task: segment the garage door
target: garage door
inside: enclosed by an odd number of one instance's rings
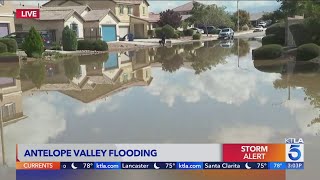
[[[5,36],[9,34],[9,24],[7,23],[0,23],[0,37],[1,37]]]
[[[124,37],[125,35],[129,34],[129,27],[127,26],[120,26],[119,29],[119,33],[120,37]]]
[[[116,41],[117,40],[116,33],[116,27],[114,26],[102,26],[102,37],[104,41],[108,42],[112,41]]]

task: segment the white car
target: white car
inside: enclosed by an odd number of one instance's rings
[[[265,28],[267,26],[266,22],[261,22],[257,25],[260,26],[261,26]]]
[[[261,26],[259,26],[255,28],[253,32],[263,32],[264,30],[265,29]]]
[[[234,31],[230,28],[225,28],[221,30],[218,36],[219,39],[224,39],[228,38],[229,39],[233,39],[234,37]]]
[[[203,29],[195,28],[190,28],[193,30],[201,34],[204,34],[204,30]]]

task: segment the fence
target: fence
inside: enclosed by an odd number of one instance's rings
[[[100,28],[84,28],[84,39],[95,40],[97,40],[102,38]]]

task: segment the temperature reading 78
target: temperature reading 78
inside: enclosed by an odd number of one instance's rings
[[[93,163],[83,163],[83,168],[86,169],[91,169],[93,167]]]
[[[259,169],[263,169],[267,167],[267,163],[257,163],[257,168]]]
[[[166,163],[166,169],[173,169],[175,165],[175,163]]]

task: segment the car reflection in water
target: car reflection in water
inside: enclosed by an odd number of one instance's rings
[[[220,46],[223,48],[232,48],[234,45],[234,40],[221,40],[220,42]]]

